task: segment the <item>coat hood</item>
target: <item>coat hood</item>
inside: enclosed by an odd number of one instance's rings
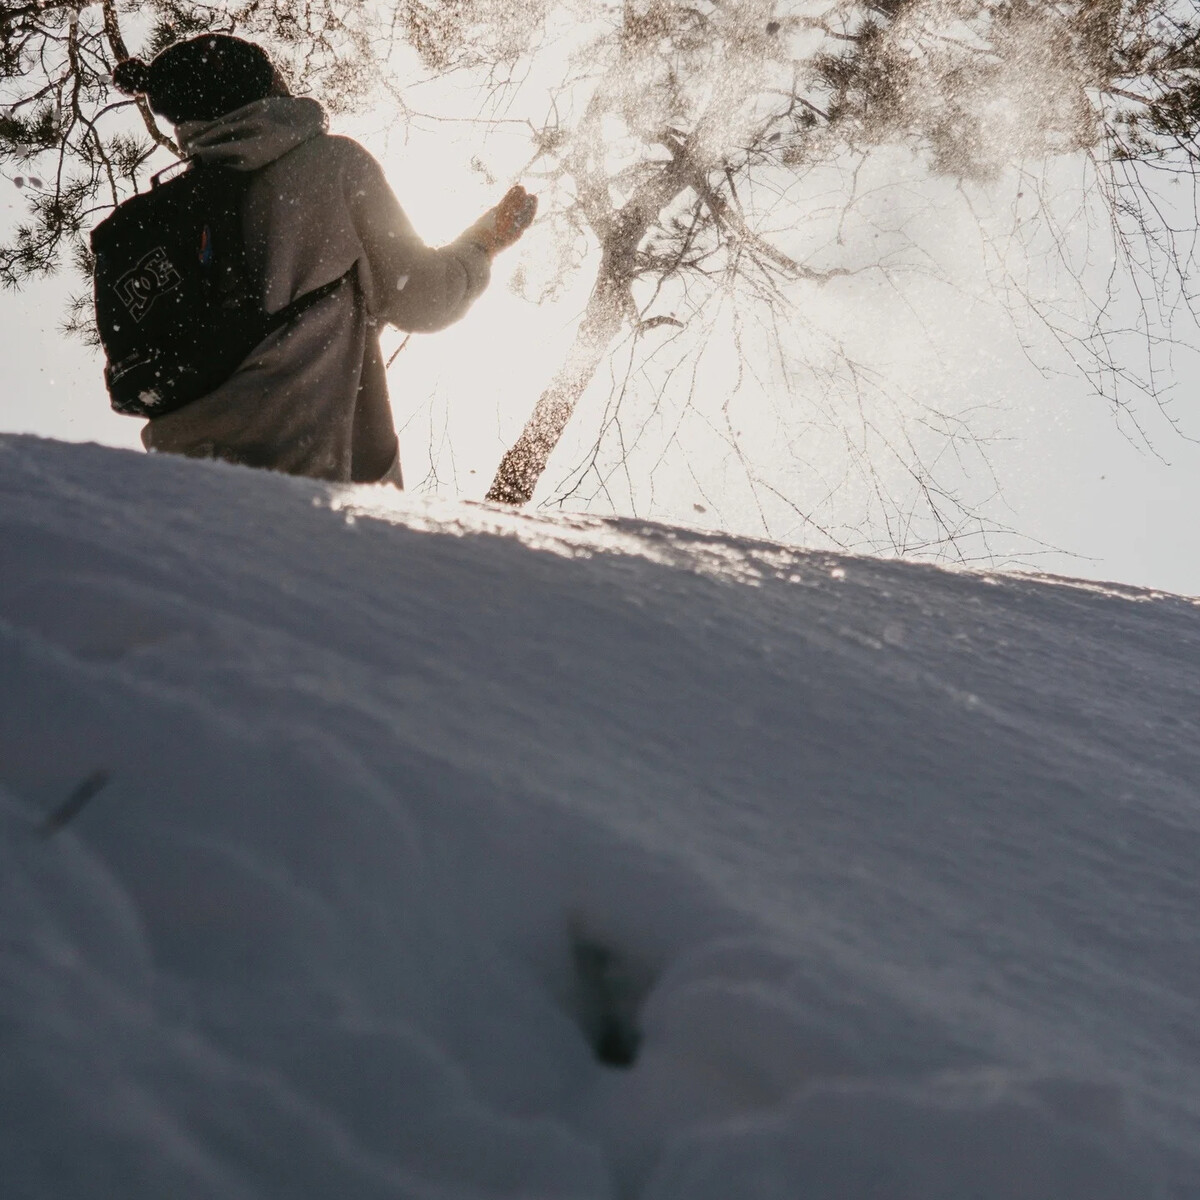
[[[270,97],[250,103],[211,122],[182,122],[176,129],[181,151],[204,162],[247,171],[256,170],[281,157],[299,145],[327,131],[327,119],[322,106],[312,98]]]

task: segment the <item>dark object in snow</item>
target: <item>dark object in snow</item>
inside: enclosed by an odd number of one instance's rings
[[[124,94],[145,96],[152,110],[176,125],[185,121],[210,121],[253,102],[274,95],[289,95],[284,79],[262,47],[243,39],[223,34],[205,34],[175,44],[163,50],[149,64],[138,58],[124,60],[113,70],[113,85]]]
[[[157,175],[149,192],[130,198],[92,232],[91,243],[95,258],[94,288],[97,328],[108,359],[104,376],[115,412],[146,418],[170,412],[208,393],[227,380],[257,344],[339,286],[344,276],[303,296],[278,313],[268,314],[262,306],[261,290],[248,267],[242,234],[242,203],[252,173],[200,163],[165,183]]]
[[[635,1062],[642,1034],[635,1019],[645,988],[640,973],[634,965],[610,948],[573,929],[571,936],[571,952],[577,980],[580,1022],[598,1060],[608,1066],[627,1068]]]
[[[49,838],[58,832],[77,816],[92,798],[107,786],[111,776],[107,770],[99,769],[84,779],[71,793],[66,800],[48,815],[40,827],[42,838]]]

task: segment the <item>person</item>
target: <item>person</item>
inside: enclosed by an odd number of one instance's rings
[[[260,281],[265,311],[279,312],[310,292],[343,281],[259,344],[221,386],[185,406],[149,419],[141,434],[147,450],[211,458],[327,480],[403,484],[379,334],[384,321],[407,331],[436,331],[460,319],[488,284],[493,255],[519,239],[537,201],[518,186],[457,239],[442,248],[430,248],[418,237],[374,158],[353,139],[328,134],[324,108],[312,98],[294,97],[267,53],[256,44],[230,35],[206,34],[168,46],[148,63],[132,58],[117,65],[112,82],[124,94],[143,96],[153,111],[173,124],[184,157],[253,173],[245,194],[242,221],[247,257]]]

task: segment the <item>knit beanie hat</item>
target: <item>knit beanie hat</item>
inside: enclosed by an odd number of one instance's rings
[[[226,34],[204,34],[175,44],[162,51],[148,64],[137,57],[122,61],[113,71],[113,85],[127,95],[145,95],[152,110],[175,125],[189,121],[211,121],[268,95],[288,95],[285,82],[265,51],[254,43]]]

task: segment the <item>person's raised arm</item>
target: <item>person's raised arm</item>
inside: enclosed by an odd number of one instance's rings
[[[348,203],[366,255],[367,278],[362,281],[370,310],[376,317],[411,331],[439,330],[459,319],[488,284],[492,255],[518,239],[536,211],[536,199],[519,188],[512,189],[503,201],[447,246],[432,249],[420,239],[373,158],[361,149],[345,179]]]

